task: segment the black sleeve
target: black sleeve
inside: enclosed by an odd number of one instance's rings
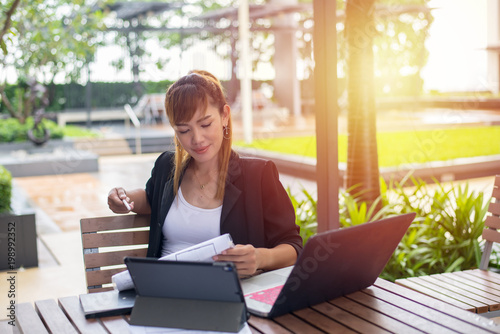
[[[147,199],[149,203],[151,208],[155,207],[159,198],[161,198],[161,194],[160,194],[163,190],[163,185],[169,177],[171,173],[173,154],[172,152],[163,152],[157,159],[151,173],[151,176],[147,182],[145,188]]]
[[[295,222],[295,212],[288,194],[279,180],[279,174],[275,165],[272,161],[266,161],[263,171],[261,183],[263,207],[264,225],[266,237],[266,242],[272,247],[281,244],[289,244],[293,246],[299,255],[303,246],[302,239],[299,233],[300,229]]]

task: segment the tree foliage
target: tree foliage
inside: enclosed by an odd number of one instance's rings
[[[102,1],[96,2],[91,7],[86,0],[74,0],[70,2],[62,0],[35,0],[18,2],[10,0],[0,0],[1,7],[11,9],[0,24],[5,32],[2,37],[1,44],[3,51],[0,55],[0,87],[1,101],[12,116],[24,121],[36,105],[38,99],[32,95],[30,82],[35,81],[45,85],[51,83],[57,75],[63,75],[68,78],[76,78],[87,62],[91,60],[97,46],[101,43],[102,37],[101,32],[105,27],[103,23],[104,13],[98,8],[105,8]],[[4,88],[9,79],[7,71],[14,71],[19,83],[19,87],[14,96],[6,96]]]
[[[428,51],[425,46],[425,41],[428,36],[433,20],[432,12],[428,5],[429,0],[377,0],[375,4],[374,25],[364,33],[373,38],[373,44],[375,71],[375,91],[377,96],[414,95],[421,94],[423,83],[420,75],[422,68],[426,65],[428,57]],[[346,71],[346,50],[345,23],[341,19],[337,25],[338,34],[337,39],[339,46],[338,50],[339,70],[339,75],[343,76]],[[337,1],[339,10],[345,9],[345,2]]]

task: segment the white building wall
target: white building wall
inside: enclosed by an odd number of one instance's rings
[[[487,21],[487,45],[496,49],[488,52],[487,61],[487,68],[488,78],[487,76],[488,85],[494,93],[500,93],[500,22],[500,1],[496,0],[488,0]]]

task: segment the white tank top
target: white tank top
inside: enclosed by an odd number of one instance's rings
[[[185,199],[182,194],[180,186],[178,192],[166,217],[162,230],[163,234],[162,243],[162,252],[161,256],[165,256],[191,246],[218,236],[220,235],[220,221],[222,209],[222,205],[213,209],[205,209],[194,206],[188,203]]]

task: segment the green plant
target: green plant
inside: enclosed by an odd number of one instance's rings
[[[400,213],[417,212],[417,217],[402,240],[381,276],[386,279],[393,280],[398,278],[433,274],[474,268],[479,266],[481,254],[480,239],[488,206],[489,200],[485,200],[483,193],[476,193],[470,190],[468,184],[455,186],[442,184],[435,180],[435,185],[428,185],[423,181],[410,177],[399,183],[394,183],[393,194],[395,198],[394,206],[399,209]],[[402,184],[410,179],[414,186],[403,188]]]
[[[365,202],[360,202],[357,195],[350,195],[348,191],[341,190],[339,194],[339,216],[341,227],[356,225],[397,214],[416,212],[417,216],[393,254],[381,275],[382,278],[393,281],[399,278],[410,277],[475,268],[479,266],[481,255],[480,239],[490,199],[485,197],[483,193],[476,193],[470,189],[467,183],[462,185],[442,184],[435,180],[435,184],[430,184],[409,175],[399,182],[392,181],[388,184],[381,179],[381,196],[369,208]],[[296,222],[300,227],[304,243],[317,232],[317,211],[316,200],[305,189],[298,195],[293,195],[288,191],[296,212]],[[380,200],[383,208],[376,213],[375,207]]]
[[[346,190],[340,189],[339,204],[339,219],[341,227],[345,227],[357,225],[367,222],[378,220],[393,214],[395,214],[393,205],[387,200],[387,187],[383,179],[380,179],[381,189],[381,195],[368,207],[367,203],[360,200],[361,192],[355,192],[356,186],[350,188]],[[377,207],[381,201],[382,203],[382,208],[377,211]]]
[[[300,234],[303,240],[304,245],[309,238],[317,233],[317,201],[313,197],[306,189],[302,189],[301,193],[298,197],[292,194],[290,188],[287,188],[287,192],[290,198],[295,210],[296,219],[296,223],[300,228]]]
[[[12,190],[12,178],[11,174],[4,166],[0,165],[0,213],[9,212],[10,210]]]
[[[28,130],[33,128],[34,124],[34,119],[31,117],[29,117],[24,124],[20,123],[18,119],[12,118],[4,119],[0,119],[0,142],[15,142],[24,141],[28,140],[27,133]],[[64,134],[63,129],[54,122],[47,119],[43,119],[42,122],[43,126],[50,131],[50,139],[58,139],[63,138]]]

